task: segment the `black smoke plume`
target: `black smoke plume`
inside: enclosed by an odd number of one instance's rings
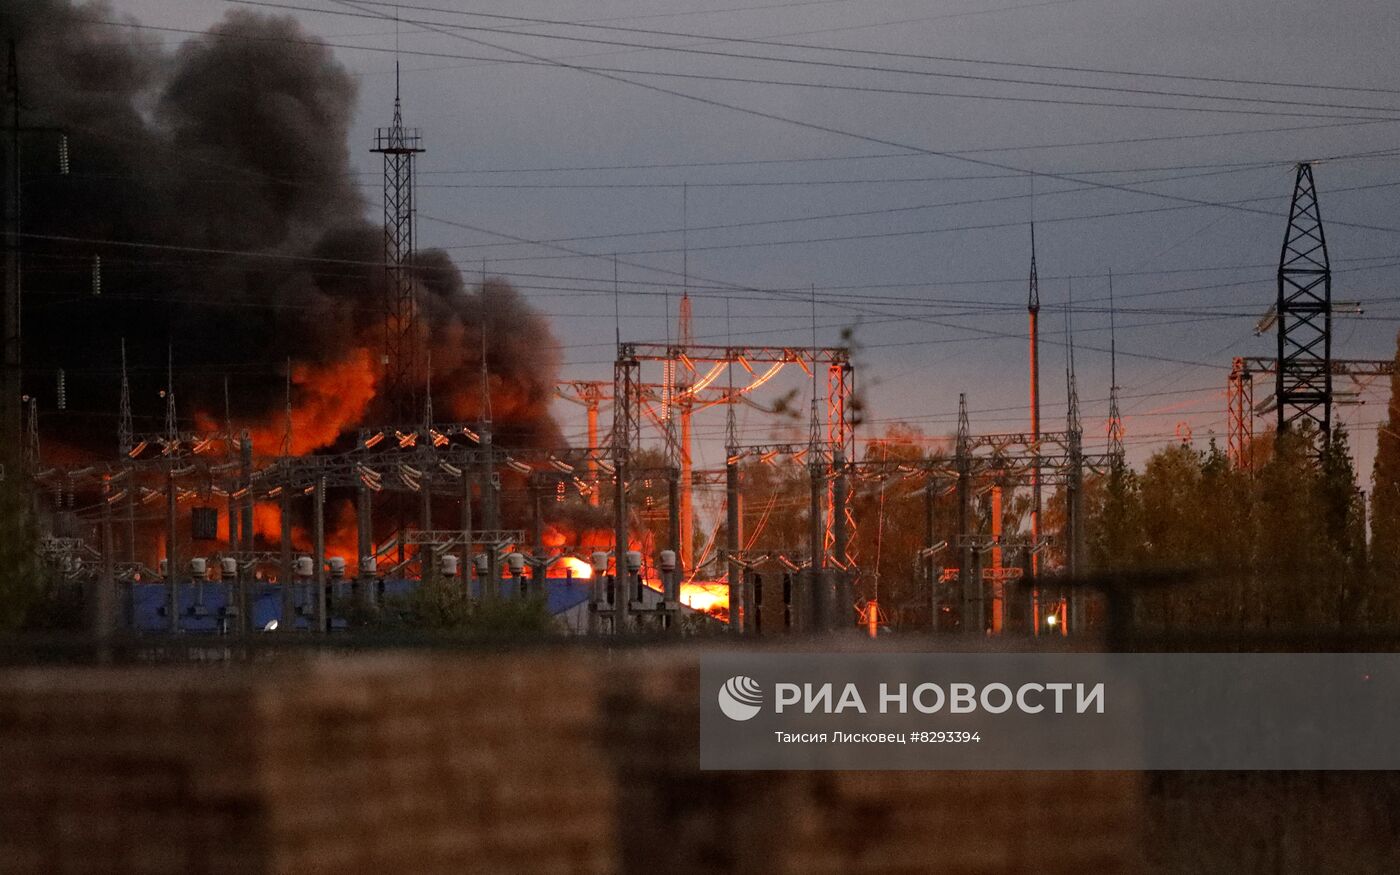
[[[59,175],[57,133],[36,130],[23,136],[25,390],[39,399],[46,450],[106,455],[116,450],[119,343],[126,338],[138,432],[161,429],[167,348],[172,348],[181,427],[194,426],[198,413],[220,425],[224,418],[223,380],[228,377],[234,425],[280,422],[287,358],[298,372],[368,361],[378,376],[384,303],[383,246],[377,204],[362,197],[350,161],[349,134],[357,83],[341,64],[293,19],[235,10],[209,31],[169,51],[157,32],[100,23],[125,20],[104,3],[75,4],[58,0],[0,0],[0,37],[16,42],[23,125],[66,131],[72,173]],[[557,366],[549,326],[502,280],[469,289],[445,252],[423,251],[416,261],[432,350],[437,418],[475,419],[480,409],[479,358],[485,332],[498,437],[509,446],[559,445],[560,434],[548,411]],[[340,432],[390,416],[375,397]],[[66,371],[66,413],[56,411],[58,369]],[[101,295],[93,295],[93,262],[100,256]]]

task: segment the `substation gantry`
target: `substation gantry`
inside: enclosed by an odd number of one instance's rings
[[[1235,357],[1227,383],[1227,455],[1236,466],[1247,471],[1253,468],[1254,417],[1274,413],[1276,434],[1297,427],[1310,427],[1318,454],[1331,438],[1333,404],[1360,403],[1360,390],[1368,379],[1394,374],[1392,360],[1334,359],[1332,353],[1333,307],[1330,264],[1311,163],[1297,165],[1287,227],[1279,261],[1276,302],[1259,322],[1255,333],[1276,329],[1277,357]],[[1273,377],[1273,393],[1255,404],[1254,379],[1260,375]],[[1350,388],[1338,392],[1335,382],[1338,377],[1352,380]]]

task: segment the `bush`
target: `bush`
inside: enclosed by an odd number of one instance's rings
[[[496,600],[487,602],[472,599],[461,582],[435,578],[424,582],[409,595],[386,598],[376,612],[359,612],[352,625],[370,631],[395,631],[469,635],[473,636],[549,634],[559,631],[559,627],[541,599]]]
[[[38,530],[31,510],[30,497],[12,476],[0,481],[0,632],[12,631],[33,623],[37,618],[36,608],[47,599],[52,589],[49,572],[40,560],[38,553]]]

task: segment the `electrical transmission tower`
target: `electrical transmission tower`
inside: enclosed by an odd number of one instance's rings
[[[1298,165],[1288,224],[1279,264],[1276,308],[1278,364],[1276,375],[1277,428],[1280,433],[1300,423],[1313,423],[1323,444],[1330,438],[1331,411],[1333,400],[1331,358],[1331,272],[1311,164]]]
[[[416,215],[414,204],[414,158],[422,151],[420,130],[403,127],[397,63],[396,84],[392,127],[376,129],[374,152],[383,154],[384,249],[385,286],[382,396],[388,401],[388,413],[395,422],[408,422],[417,412],[415,377],[418,345],[416,296],[413,274]]]

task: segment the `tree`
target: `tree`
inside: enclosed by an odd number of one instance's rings
[[[1371,600],[1375,608],[1393,610],[1400,597],[1400,335],[1397,335],[1396,371],[1392,376],[1387,420],[1378,430],[1377,447],[1372,478],[1371,507],[1371,542],[1369,567],[1371,571]]]
[[[32,616],[49,591],[49,573],[40,560],[38,552],[38,531],[31,511],[30,498],[12,475],[0,479],[0,633],[21,627]],[[18,468],[6,466],[10,473]]]
[[[1141,486],[1138,475],[1118,459],[1105,476],[1093,479],[1086,483],[1085,505],[1086,521],[1086,538],[1092,566],[1109,572],[1131,568],[1141,563],[1145,538]]]

